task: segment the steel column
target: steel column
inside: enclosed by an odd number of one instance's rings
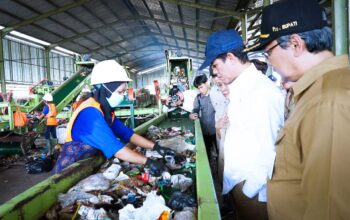
[[[2,93],[6,93],[6,86],[5,75],[4,58],[3,40],[3,39],[4,38],[0,36],[0,73],[1,87],[1,91]]]
[[[46,78],[47,80],[51,80],[50,67],[50,48],[46,47],[45,50],[45,56],[46,70],[46,74],[45,72]]]
[[[335,55],[348,54],[349,50],[348,45],[348,15],[347,0],[332,0],[332,20],[334,37],[333,46],[333,50],[335,54]]]
[[[245,13],[242,14],[241,23],[241,30],[242,38],[245,43],[247,43],[247,14]]]

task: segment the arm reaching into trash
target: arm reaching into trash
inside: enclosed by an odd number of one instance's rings
[[[127,162],[142,164],[146,164],[147,159],[144,155],[140,154],[139,153],[134,151],[128,147],[124,147],[118,151],[114,156],[122,160],[129,161]]]
[[[146,149],[152,149],[154,145],[155,144],[151,141],[135,133],[131,136],[130,141],[131,143],[138,146],[142,147]]]

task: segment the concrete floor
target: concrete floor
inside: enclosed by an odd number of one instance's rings
[[[24,165],[24,161],[19,161],[12,165],[7,168],[1,167],[0,172],[0,205],[1,205],[15,196],[29,188],[39,182],[47,178],[50,174],[50,172],[37,174],[27,174]]]

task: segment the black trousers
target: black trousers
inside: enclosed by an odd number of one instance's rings
[[[50,139],[50,133],[52,137],[52,138],[56,139],[57,138],[56,131],[56,126],[51,126],[47,125],[46,127],[45,134],[44,134],[46,139]]]
[[[203,135],[206,148],[206,153],[207,151],[208,158],[210,158],[210,152],[211,148],[214,148],[215,151],[218,152],[216,138],[216,134],[212,134],[214,135]]]

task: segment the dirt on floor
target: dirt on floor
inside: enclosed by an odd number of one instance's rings
[[[0,159],[0,206],[6,202],[17,195],[26,190],[50,176],[50,172],[46,172],[37,174],[28,174],[25,168],[25,157],[13,155],[14,156],[1,156]]]

